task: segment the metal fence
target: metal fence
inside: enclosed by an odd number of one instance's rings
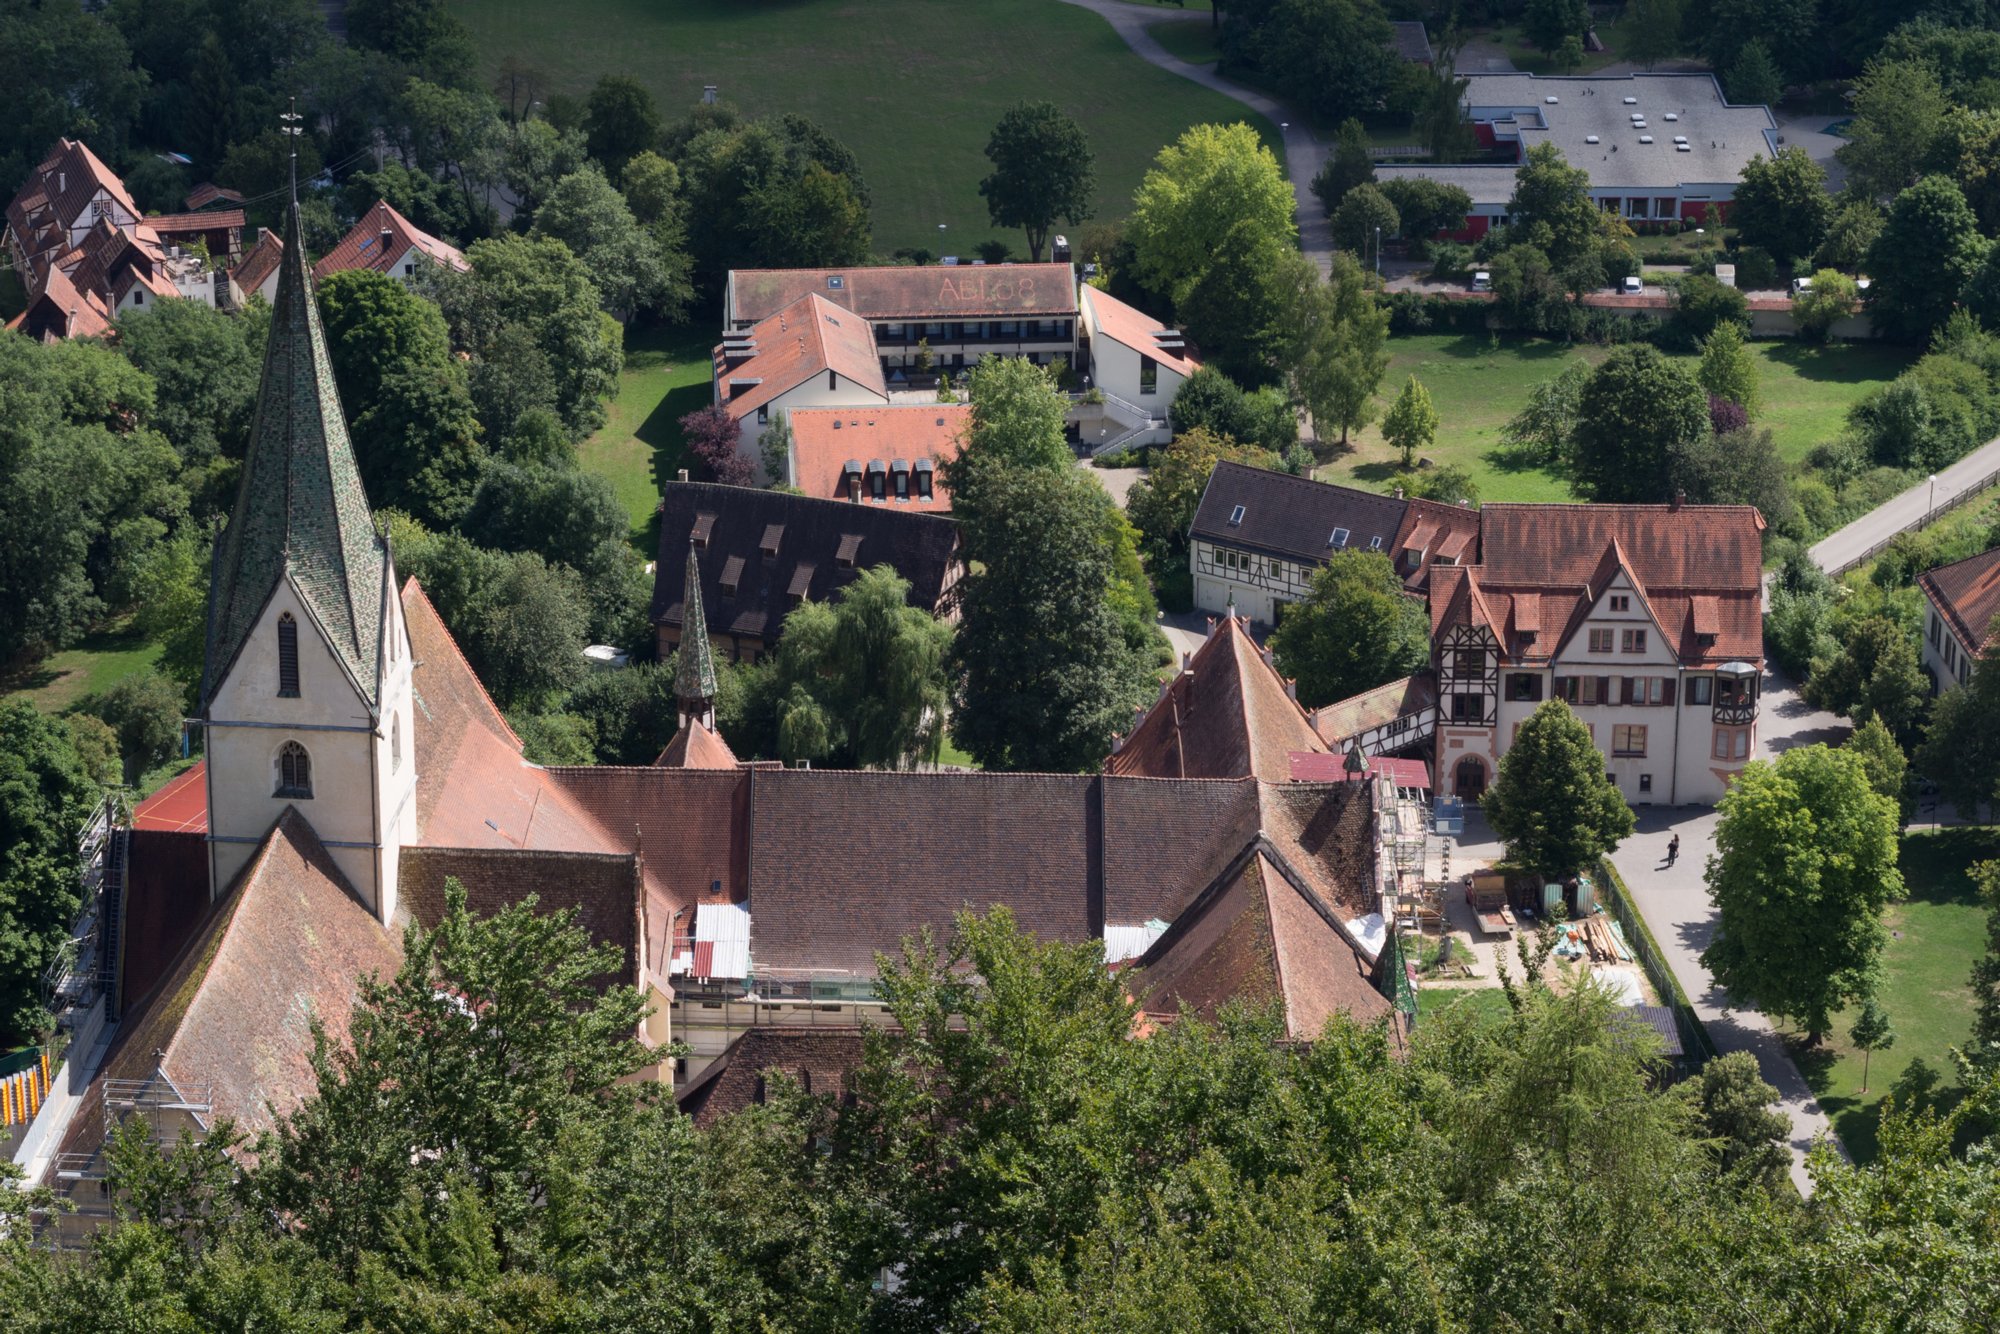
[[[1619,923],[1627,943],[1666,1008],[1673,1014],[1687,1065],[1698,1069],[1717,1055],[1716,1049],[1642,918],[1634,908],[1622,879],[1608,860],[1600,859],[1598,878],[1605,907]]]

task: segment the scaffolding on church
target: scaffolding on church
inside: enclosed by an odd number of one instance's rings
[[[213,1118],[208,1085],[178,1086],[161,1068],[147,1079],[101,1079],[77,1114],[78,1119],[97,1117],[103,1133],[99,1147],[90,1153],[57,1153],[49,1185],[64,1204],[47,1215],[40,1240],[60,1248],[82,1245],[100,1226],[116,1217],[116,1200],[111,1181],[111,1155],[120,1134],[140,1133],[147,1142],[168,1151],[184,1136],[199,1143]]]
[[[72,1033],[101,998],[105,1000],[107,1018],[115,1014],[120,917],[124,898],[129,847],[130,818],[127,794],[121,789],[109,789],[82,828],[78,839],[80,907],[70,932],[43,974],[44,1001],[54,1017],[59,1039]]]

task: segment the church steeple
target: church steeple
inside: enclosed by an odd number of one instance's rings
[[[697,554],[691,545],[687,563],[675,690],[679,706],[680,726],[684,728],[697,721],[710,731],[714,730],[714,704],[718,691],[713,655],[706,627]]]
[[[378,707],[378,668],[388,562],[385,542],[376,531],[352,449],[306,267],[299,212],[295,198],[287,209],[283,255],[252,432],[231,519],[215,550],[203,690],[204,709],[236,659],[276,586],[288,577],[369,707]]]

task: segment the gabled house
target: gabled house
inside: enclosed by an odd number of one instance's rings
[[[1088,348],[1088,363],[1094,387],[1135,405],[1152,416],[1164,420],[1181,386],[1201,365],[1191,354],[1180,331],[1165,326],[1137,308],[1087,284],[1080,289],[1081,321]]]
[[[683,641],[693,588],[701,595],[693,609],[704,621],[715,652],[733,662],[755,662],[778,643],[786,614],[804,600],[826,602],[867,568],[887,564],[910,584],[909,604],[937,616],[954,616],[954,590],[963,573],[956,523],[941,515],[750,488],[681,481],[664,487],[652,617],[662,658]],[[690,562],[699,564],[699,582],[690,582]]]
[[[888,405],[889,395],[868,323],[815,294],[807,294],[744,331],[727,334],[713,352],[714,399],[739,426],[739,450],[745,458],[758,459],[758,438],[777,416],[815,407],[879,409]]]
[[[421,264],[443,265],[463,272],[470,266],[461,252],[449,244],[421,230],[385,201],[379,201],[358,219],[355,225],[313,268],[314,279],[321,280],[334,273],[357,269],[371,269],[407,285],[419,273]]]
[[[1759,685],[1763,663],[1761,606],[1762,518],[1752,506],[1669,505],[1489,504],[1482,509],[1479,563],[1433,569],[1429,594],[1437,701],[1435,766],[1443,789],[1469,799],[1483,793],[1523,721],[1546,699],[1563,698],[1590,730],[1620,791],[1632,804],[1714,803],[1754,753]]]
[[[275,300],[278,276],[284,249],[283,239],[267,228],[261,228],[257,241],[229,273],[231,304],[241,306],[254,294],[269,304]]]
[[[1977,659],[1992,652],[2000,627],[2000,546],[1979,554],[1920,574],[1917,581],[1927,601],[1922,649],[1922,663],[1935,691],[1969,683]]]

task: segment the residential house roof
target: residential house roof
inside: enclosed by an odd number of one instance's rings
[[[130,998],[123,1023],[93,1084],[120,1079],[167,1086],[207,1103],[212,1117],[228,1117],[252,1133],[294,1108],[314,1090],[312,1022],[317,1021],[336,1045],[346,1042],[360,980],[371,974],[389,976],[400,964],[400,937],[383,929],[359,900],[297,808],[286,807],[247,866],[148,996]],[[75,1117],[63,1150],[89,1153],[101,1143],[106,1120],[95,1114]]]
[[[51,268],[40,292],[23,311],[7,324],[8,328],[32,337],[57,339],[101,336],[111,330],[112,316],[109,308],[100,295],[78,289],[63,268]]]
[[[1451,624],[1479,624],[1491,630],[1512,660],[1531,661],[1553,657],[1573,635],[1615,571],[1623,569],[1673,649],[1686,665],[1762,659],[1761,578],[1761,515],[1751,506],[1516,504],[1489,504],[1481,510],[1480,564],[1432,571],[1431,608],[1434,634]]]
[[[381,630],[387,599],[394,595],[386,543],[376,530],[351,444],[314,298],[305,269],[297,203],[287,209],[287,238],[252,431],[230,520],[216,544],[210,596],[203,703],[227,671],[279,582],[289,579],[368,706],[376,704]]]
[[[1268,783],[1288,781],[1293,752],[1325,750],[1325,745],[1271,662],[1250,636],[1241,617],[1225,617],[1177,675],[1162,685],[1160,695],[1106,762],[1106,773],[1179,778],[1230,778],[1254,776]]]
[[[888,394],[871,326],[815,294],[808,294],[756,324],[746,335],[750,355],[740,358],[729,342],[716,347],[713,354],[718,401],[734,417],[739,419],[824,372],[834,372],[886,403]]]
[[[69,248],[71,234],[101,191],[130,218],[137,219],[141,213],[119,178],[82,141],[61,138],[36,167],[6,209],[8,227],[25,253],[30,271],[23,276],[31,292],[45,282],[49,270]]]
[[[791,1028],[757,1026],[740,1035],[691,1082],[676,1092],[677,1107],[701,1129],[708,1129],[717,1120],[764,1100],[771,1072],[781,1072],[799,1082],[804,1092],[835,1095],[843,1090],[848,1072],[861,1064],[865,1031],[859,1027]]]
[[[1435,57],[1424,22],[1419,21],[1392,21],[1390,25],[1392,34],[1391,45],[1398,56],[1405,61],[1427,65],[1432,63]]]
[[[1393,497],[1320,482],[1279,472],[1226,461],[1218,463],[1210,475],[1191,527],[1191,536],[1233,547],[1310,563],[1323,562],[1337,550],[1375,550],[1389,556],[1404,518],[1408,502]]]
[[[1920,574],[1917,583],[1968,652],[1981,653],[2000,633],[2000,546],[1985,552]]]
[[[1200,368],[1200,362],[1190,355],[1180,332],[1102,290],[1086,285],[1081,290],[1081,300],[1087,305],[1096,336],[1108,338],[1154,360],[1183,377],[1190,376]]]
[[[203,210],[218,202],[240,206],[244,203],[244,196],[238,191],[219,186],[211,182],[204,182],[195,186],[186,196],[184,202],[186,208],[191,211]]]
[[[1422,593],[1428,586],[1433,566],[1476,563],[1481,525],[1480,511],[1474,507],[1416,498],[1408,499],[1403,519],[1392,545],[1396,569],[1404,575],[1406,590]]]
[[[811,293],[872,321],[944,321],[1013,316],[1074,316],[1078,300],[1075,273],[1068,263],[1035,264],[903,266],[860,266],[847,268],[734,270],[729,274],[725,303],[729,320],[736,324],[759,322]]]
[[[246,223],[246,216],[242,208],[227,208],[145,216],[144,223],[162,236],[202,233],[232,228],[241,229]]]
[[[934,613],[941,608],[958,566],[956,524],[947,517],[741,487],[704,483],[669,483],[662,492],[660,548],[652,610],[654,624],[682,625],[687,561],[691,550],[699,550],[701,593],[709,632],[777,642],[785,615],[803,598],[825,602],[867,568],[886,563],[910,583],[909,604]]]
[[[284,248],[283,240],[269,228],[261,228],[257,241],[243,256],[231,273],[231,278],[246,296],[260,288],[281,265]]]
[[[963,404],[922,404],[918,405],[794,410],[788,417],[792,434],[791,471],[793,484],[810,496],[849,501],[857,493],[861,504],[904,510],[938,512],[950,510],[950,496],[939,469],[955,456],[971,420],[971,407]],[[905,489],[908,497],[899,496],[890,471],[899,461],[914,472],[928,461],[932,475],[931,495],[922,497],[913,479]],[[878,501],[873,494],[873,473],[884,476],[884,497]],[[860,489],[852,492],[850,480]]]
[[[367,269],[390,273],[412,249],[427,259],[463,271],[470,267],[460,250],[418,228],[385,201],[378,200],[313,268],[313,276],[320,280],[334,273],[356,269]]]

